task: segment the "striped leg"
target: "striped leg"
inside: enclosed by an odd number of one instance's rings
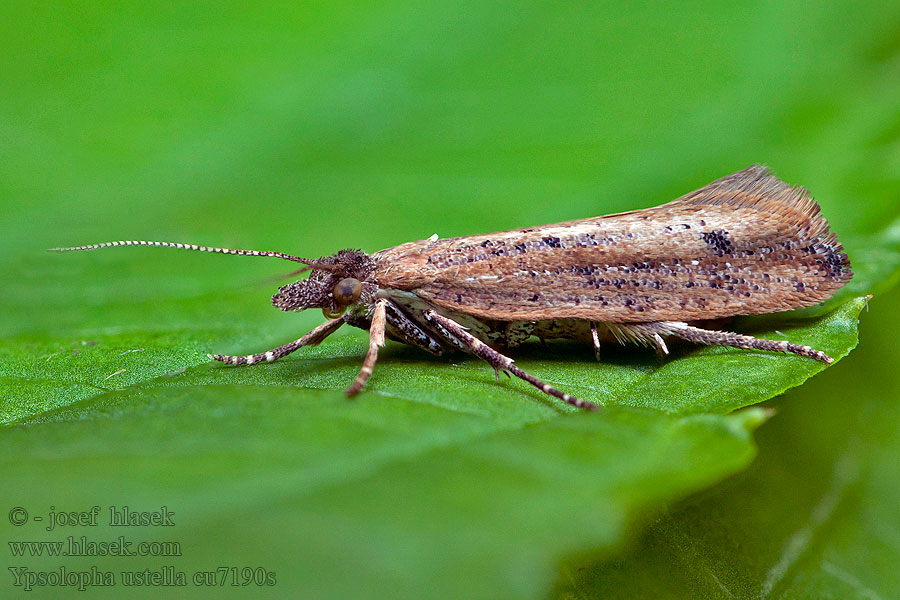
[[[511,373],[542,391],[576,407],[594,410],[600,408],[596,404],[582,400],[558,390],[523,371],[514,364],[512,359],[496,351],[471,334],[456,322],[431,310],[426,310],[422,315],[435,326],[438,332],[449,338],[455,338],[467,346],[468,351],[485,360],[497,371],[501,370]]]
[[[745,349],[755,349],[803,355],[829,364],[833,363],[833,359],[825,353],[807,346],[793,344],[786,341],[762,339],[736,333],[702,329],[679,322],[661,322],[657,324],[666,330],[659,333],[671,335],[700,344],[726,346]]]
[[[316,346],[335,331],[345,322],[343,318],[338,318],[323,323],[302,337],[288,344],[260,353],[243,356],[237,356],[214,354],[208,355],[211,359],[232,365],[250,365],[261,362],[272,362],[286,356],[304,346]]]
[[[437,356],[443,355],[444,348],[439,341],[411,319],[398,307],[391,301],[386,306],[386,321],[390,328],[387,333],[403,343],[417,347]]]
[[[377,360],[378,349],[384,345],[385,341],[385,328],[387,299],[382,298],[376,302],[370,325],[370,334],[369,349],[359,374],[356,379],[346,391],[347,396],[353,396],[360,392],[366,381],[373,371],[374,366]]]
[[[591,328],[591,332],[594,350],[595,358],[598,362],[600,359],[600,353],[601,347],[597,327],[597,323],[592,321],[590,324]]]

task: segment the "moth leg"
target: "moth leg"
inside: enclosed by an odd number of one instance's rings
[[[212,354],[208,355],[211,359],[232,365],[250,365],[261,362],[272,362],[286,356],[304,346],[313,346],[317,345],[339,328],[346,321],[342,318],[338,318],[323,323],[302,337],[294,341],[265,352],[243,356]]]
[[[664,361],[665,357],[670,353],[666,345],[664,340],[659,333],[653,333],[654,348],[656,353],[657,359],[660,363]]]
[[[595,358],[598,362],[600,359],[600,343],[598,331],[596,322],[591,321],[590,324],[592,338],[594,350]]]
[[[786,341],[762,339],[736,333],[698,328],[683,322],[663,321],[650,323],[630,324],[609,324],[620,341],[631,341],[645,345],[654,345],[658,352],[669,353],[661,336],[672,336],[703,345],[713,345],[799,354],[830,364],[834,360],[824,353],[807,346],[793,344]]]
[[[374,366],[377,360],[378,349],[385,345],[385,331],[387,299],[382,298],[376,301],[369,331],[370,331],[369,349],[360,371],[355,381],[347,388],[346,392],[347,396],[353,396],[360,392],[366,381],[373,371]]]
[[[671,335],[670,322],[653,322],[649,323],[631,323],[627,324],[617,323],[606,323],[607,327],[621,344],[634,343],[644,346],[652,346],[659,361],[663,361],[669,352],[662,335]]]
[[[803,355],[828,364],[833,363],[833,359],[825,353],[808,346],[793,344],[783,340],[774,340],[762,339],[736,333],[704,329],[692,326],[682,322],[659,322],[658,324],[670,335],[700,344],[725,346],[746,349],[755,349]]]
[[[512,359],[493,349],[467,331],[458,323],[431,310],[426,310],[423,314],[424,318],[434,325],[437,331],[446,337],[455,338],[466,346],[469,351],[487,362],[497,371],[509,372],[544,392],[576,407],[592,410],[600,408],[596,404],[582,400],[558,390],[525,372],[516,366]]]
[[[386,321],[394,330],[387,333],[395,338],[406,344],[414,346],[438,356],[443,355],[444,349],[441,343],[411,319],[398,307],[392,302],[388,301],[386,308]]]

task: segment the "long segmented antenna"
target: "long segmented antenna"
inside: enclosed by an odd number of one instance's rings
[[[237,255],[274,257],[305,264],[313,268],[329,271],[333,270],[332,265],[322,264],[316,260],[299,257],[280,252],[235,249],[203,246],[191,244],[172,242],[135,240],[125,240],[73,247],[52,248],[47,251],[56,252],[86,251],[110,247],[125,246],[150,246],[163,247]],[[301,272],[307,269],[302,269]]]

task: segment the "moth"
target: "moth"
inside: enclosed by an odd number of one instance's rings
[[[519,368],[505,353],[530,338],[585,340],[598,352],[602,342],[611,340],[653,347],[661,358],[669,353],[666,339],[677,338],[700,344],[798,354],[830,364],[833,358],[811,347],[708,328],[709,322],[736,316],[784,311],[821,303],[852,278],[849,261],[812,196],[803,188],[783,183],[764,166],[754,165],[661,206],[547,225],[486,234],[409,242],[371,254],[349,248],[314,260],[279,252],[218,248],[171,242],[121,241],[52,250],[76,251],[118,246],[156,246],[238,255],[275,257],[305,265],[293,274],[308,272],[308,277],[280,287],[271,302],[284,312],[320,308],[328,320],[297,340],[264,352],[242,356],[213,354],[209,358],[234,366],[277,361],[304,346],[317,345],[345,324],[369,331],[369,347],[361,369],[346,394],[357,395],[371,374],[386,337],[439,356],[454,350],[482,357],[496,372],[514,375],[553,397],[580,408],[596,409],[599,405],[564,393]]]

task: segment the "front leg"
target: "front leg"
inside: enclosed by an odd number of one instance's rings
[[[376,301],[370,324],[370,339],[368,351],[362,367],[359,374],[356,379],[346,391],[347,396],[353,396],[359,393],[370,375],[372,374],[377,358],[378,351],[380,347],[384,346],[385,340],[385,329],[387,300],[382,298]]]
[[[460,325],[451,319],[439,314],[432,310],[426,310],[423,314],[426,320],[433,324],[438,332],[452,342],[456,340],[465,345],[468,351],[483,359],[498,371],[502,370],[510,373],[529,383],[544,392],[576,407],[595,411],[599,408],[596,404],[582,400],[558,390],[523,371],[514,364],[512,359],[493,349],[467,331]]]
[[[302,337],[292,342],[264,352],[243,356],[212,354],[208,355],[211,359],[232,365],[250,365],[261,362],[272,362],[286,356],[304,346],[316,346],[335,331],[345,322],[344,318],[336,318],[320,325]]]

